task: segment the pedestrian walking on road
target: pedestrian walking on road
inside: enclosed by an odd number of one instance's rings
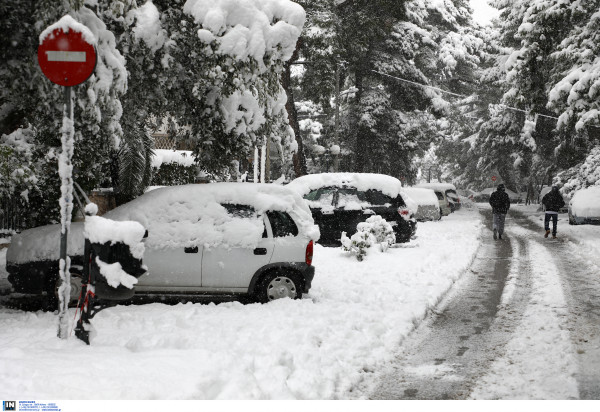
[[[545,233],[544,237],[547,238],[550,233],[549,223],[551,218],[553,223],[552,236],[553,239],[556,239],[557,230],[558,212],[565,204],[564,200],[559,191],[558,186],[553,186],[550,192],[545,195],[542,200],[542,203],[545,208],[545,214],[544,223]]]
[[[502,235],[504,231],[505,216],[510,208],[510,200],[508,194],[506,193],[504,184],[499,184],[496,191],[491,194],[489,203],[492,207],[493,217],[493,234],[494,240],[498,239],[502,239]]]

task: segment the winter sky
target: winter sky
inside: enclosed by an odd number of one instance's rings
[[[489,24],[491,19],[498,16],[499,13],[498,10],[488,5],[487,0],[470,0],[470,4],[473,10],[473,16],[474,20],[483,25]]]

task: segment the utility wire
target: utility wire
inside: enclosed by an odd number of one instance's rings
[[[472,96],[469,96],[455,93],[436,87],[420,83],[402,78],[384,73],[375,70],[371,70],[372,72],[401,81],[407,83],[414,85],[432,89],[458,97],[468,98]],[[532,113],[526,110],[513,107],[502,104],[498,104],[503,108],[516,111],[522,112],[522,113],[535,115],[537,117],[542,117],[554,119],[559,121],[559,117],[541,114],[539,113]],[[592,125],[585,125],[588,126],[599,128],[600,126]]]

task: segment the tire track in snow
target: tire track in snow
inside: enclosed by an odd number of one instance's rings
[[[510,341],[506,345],[504,355],[493,362],[488,373],[479,380],[470,397],[476,399],[575,399],[579,397],[576,378],[577,369],[573,346],[566,326],[568,311],[558,268],[553,263],[552,255],[546,247],[534,241],[528,240],[529,258],[532,262],[531,269],[532,275],[531,298]],[[509,230],[509,233],[529,236],[529,231],[517,227]]]
[[[522,226],[530,229],[528,235],[537,239],[547,248],[552,256],[552,262],[558,269],[565,298],[568,305],[569,314],[566,320],[565,327],[569,331],[571,342],[574,348],[578,370],[575,375],[578,385],[580,399],[600,399],[600,270],[598,256],[589,256],[590,251],[578,243],[567,238],[559,238],[559,240],[543,239],[540,228],[526,216],[519,214],[518,219]]]
[[[526,253],[526,242],[522,239],[510,239],[496,242],[491,239],[491,227],[482,235],[482,244],[470,269],[428,318],[407,338],[396,361],[388,370],[382,371],[371,395],[370,399],[466,399],[481,376],[485,375],[493,361],[502,354],[505,346],[510,339],[516,323],[513,318],[524,312],[529,299],[530,288],[529,261],[522,256]],[[483,211],[488,227],[491,220],[491,211]]]

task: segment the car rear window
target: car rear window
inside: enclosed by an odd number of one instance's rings
[[[336,188],[327,187],[325,188],[320,188],[312,191],[303,197],[307,200],[325,206],[330,206],[333,204]]]
[[[267,215],[270,221],[273,233],[273,237],[297,236],[299,232],[297,227],[294,221],[289,214],[279,211],[268,211]]]
[[[436,197],[437,195],[438,200],[444,200],[444,197],[442,193],[438,191],[435,191]]]
[[[388,196],[377,190],[368,190],[366,193],[366,198],[369,203],[374,206],[391,205],[393,204],[393,199],[389,196]]]

